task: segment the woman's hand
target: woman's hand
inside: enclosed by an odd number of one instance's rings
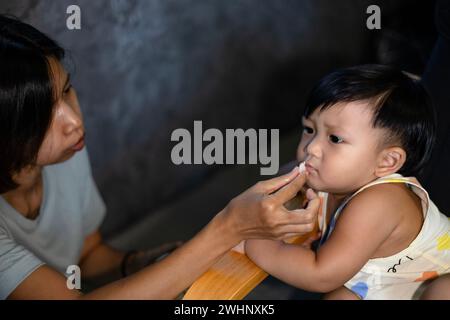
[[[288,174],[265,181],[258,182],[258,183],[230,201],[228,205],[221,213],[222,217],[228,225],[228,230],[232,230],[235,236],[236,244],[245,239],[258,238],[267,238],[276,240],[280,240],[312,231],[317,220],[317,215],[320,203],[320,199],[317,197],[312,198],[305,209],[287,210],[283,204],[290,200],[301,190],[305,183],[307,172],[299,173],[297,166]]]

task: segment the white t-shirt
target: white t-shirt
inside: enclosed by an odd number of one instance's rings
[[[35,220],[29,220],[13,208],[4,198],[0,195],[0,299],[6,299],[22,281],[40,266],[46,264],[65,275],[68,266],[78,264],[84,240],[90,234],[97,230],[103,219],[106,212],[106,208],[93,179],[86,147],[68,160],[62,163],[45,166],[43,170],[43,201],[40,208],[40,213]]]

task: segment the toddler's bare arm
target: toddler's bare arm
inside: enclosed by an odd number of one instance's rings
[[[398,205],[398,197],[384,188],[378,188],[374,186],[355,196],[342,213],[331,236],[317,253],[298,245],[292,245],[270,240],[247,240],[245,249],[248,256],[258,265],[272,275],[287,283],[306,290],[321,292],[329,292],[341,286],[355,275],[369,260],[384,241],[388,238],[399,222],[398,215],[393,211]]]

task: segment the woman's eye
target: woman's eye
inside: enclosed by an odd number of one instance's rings
[[[338,144],[343,142],[343,139],[339,137],[334,135],[330,135],[329,137],[331,142],[335,144]]]
[[[312,128],[308,127],[304,127],[304,132],[307,134],[312,134],[314,131]]]

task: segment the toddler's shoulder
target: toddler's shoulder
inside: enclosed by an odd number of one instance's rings
[[[349,211],[357,210],[358,211],[373,212],[388,219],[393,220],[399,219],[403,216],[405,212],[411,212],[411,210],[421,210],[420,200],[404,183],[383,183],[368,187],[353,197],[346,206]]]
[[[389,183],[385,182],[387,183],[376,184],[369,187],[358,193],[353,199],[359,198],[363,198],[367,201],[379,200],[383,199],[387,201],[391,200],[392,201],[401,200],[397,198],[400,197],[402,198],[410,195],[414,193],[408,188],[406,184],[402,183]]]
[[[385,205],[398,207],[398,206],[411,201],[417,197],[414,193],[406,184],[402,183],[382,183],[380,184],[373,185],[363,190],[353,197],[353,198],[350,202],[356,203],[355,202],[367,204]]]
[[[339,216],[336,226],[336,231],[345,234],[349,232],[357,233],[361,237],[365,237],[369,236],[376,242],[380,244],[385,242],[402,223],[405,217],[409,213],[405,211],[410,207],[411,200],[408,188],[402,184],[387,183],[370,186],[352,197],[344,207]]]

